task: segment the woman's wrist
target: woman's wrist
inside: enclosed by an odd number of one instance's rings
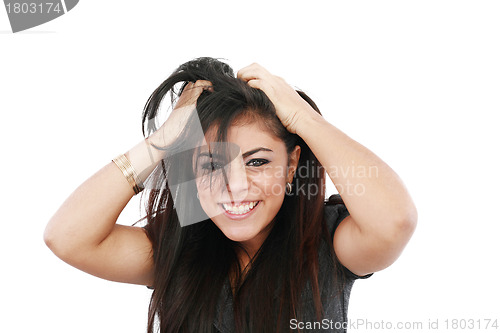
[[[300,118],[297,122],[295,129],[296,134],[300,136],[304,140],[310,132],[315,130],[319,126],[323,125],[326,123],[328,123],[320,114],[313,110],[313,112],[304,112]]]
[[[157,146],[157,141],[151,140],[151,136],[144,140],[139,143],[124,154],[128,159],[139,179],[143,182],[148,178],[151,173],[156,167],[160,161],[165,157],[165,151],[157,149],[153,146]],[[150,142],[152,141],[155,143]]]
[[[146,139],[152,147],[154,149],[159,150],[154,147],[156,147],[163,148],[168,146],[173,142],[173,138],[171,138],[169,134],[173,132],[172,130],[168,131],[166,127],[166,123],[165,123],[153,133]]]

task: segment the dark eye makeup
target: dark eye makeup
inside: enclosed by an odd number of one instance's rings
[[[217,170],[223,167],[223,165],[219,163],[213,161],[211,162],[206,162],[201,164],[201,169],[206,170],[211,170],[209,171]]]
[[[269,163],[270,161],[266,159],[260,158],[254,158],[256,159],[252,159],[245,164],[248,166],[258,167]]]
[[[203,170],[208,171],[214,171],[223,168],[224,166],[223,164],[216,161],[211,161],[209,162],[205,162],[200,164],[200,168]],[[246,163],[247,166],[254,167],[259,167],[269,163],[270,161],[266,159],[260,158],[254,158],[256,159],[252,159]]]

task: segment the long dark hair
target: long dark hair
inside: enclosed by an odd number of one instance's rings
[[[241,269],[235,250],[239,243],[229,240],[206,215],[201,222],[181,226],[179,215],[202,209],[199,202],[187,193],[193,190],[194,169],[185,166],[190,165],[193,152],[182,154],[179,147],[190,140],[197,141],[199,137],[194,138],[189,126],[174,144],[167,148],[169,158],[165,158],[147,180],[150,185],[145,193],[149,193],[146,208],[147,225],[144,227],[153,246],[154,272],[154,289],[149,308],[148,333],[153,333],[157,328],[162,332],[212,332],[218,302],[229,275],[234,276],[234,316],[236,332],[266,332],[289,331],[290,318],[301,318],[302,290],[308,282],[313,292],[313,301],[318,319],[322,313],[320,286],[318,282],[318,249],[323,240],[329,247],[334,268],[338,270],[338,263],[333,252],[331,239],[326,228],[323,215],[324,201],[325,174],[318,160],[300,137],[287,131],[276,116],[274,106],[267,96],[260,90],[252,88],[245,82],[236,78],[232,69],[225,63],[212,58],[199,58],[182,65],[155,90],[148,100],[143,113],[143,134],[148,134],[156,130],[155,122],[162,100],[170,92],[172,105],[180,95],[188,82],[207,80],[212,83],[213,89],[204,91],[198,99],[196,109],[187,124],[199,119],[204,133],[215,127],[218,141],[224,142],[228,128],[238,120],[259,121],[285,143],[289,154],[297,144],[301,147],[301,154],[294,180],[294,189],[303,189],[290,196],[286,196],[269,235],[252,261],[245,275],[240,274]],[[298,92],[315,110],[319,111],[313,101],[302,92]],[[169,183],[172,178],[179,180],[174,194]]]

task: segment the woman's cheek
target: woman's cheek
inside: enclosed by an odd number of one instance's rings
[[[210,218],[217,214],[216,208],[214,207],[215,203],[214,199],[211,193],[210,188],[205,182],[201,181],[197,182],[198,193],[198,197],[195,199],[199,200],[201,206],[204,211]]]
[[[254,182],[260,190],[264,198],[274,197],[278,197],[283,195],[285,191],[285,181],[283,177],[278,177],[280,176],[275,174],[269,173],[263,173],[258,180]]]

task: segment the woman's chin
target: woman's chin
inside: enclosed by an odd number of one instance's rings
[[[253,232],[247,232],[240,230],[229,230],[225,229],[227,230],[222,230],[222,231],[227,238],[233,241],[238,242],[245,242],[254,238],[255,236]]]

